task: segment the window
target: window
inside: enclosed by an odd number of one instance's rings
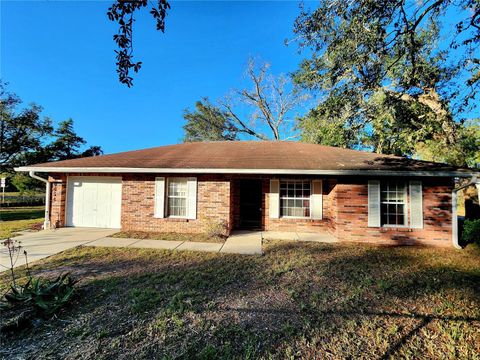
[[[406,213],[406,192],[407,190],[404,182],[394,181],[390,181],[381,184],[381,222],[382,226],[405,226],[407,218]]]
[[[307,180],[288,180],[280,182],[280,216],[285,217],[310,217],[310,205],[311,183]]]
[[[167,213],[169,217],[187,217],[187,191],[188,193],[187,179],[179,178],[168,178],[168,194]]]

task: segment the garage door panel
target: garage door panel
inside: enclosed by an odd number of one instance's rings
[[[121,178],[105,177],[70,177],[68,182],[67,211],[67,226],[90,227],[113,228],[120,228],[121,204]]]

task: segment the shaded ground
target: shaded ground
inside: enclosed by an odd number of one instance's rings
[[[184,358],[328,358],[432,358],[478,359],[480,351],[480,251],[476,246],[462,250],[409,247],[388,248],[356,245],[306,243],[268,242],[265,256],[256,256],[84,247],[73,249],[44,260],[34,268],[34,273],[53,276],[62,271],[70,271],[81,280],[75,302],[57,317],[21,334],[1,335],[0,357],[37,359],[56,358],[121,359]],[[4,291],[8,274],[0,274],[0,291]]]
[[[204,233],[177,233],[155,232],[131,231],[122,231],[111,235],[111,237],[122,238],[144,239],[157,240],[180,241],[200,242],[204,242],[223,243],[225,240],[225,238],[213,237],[208,235]]]
[[[0,239],[14,236],[16,232],[17,232],[34,228],[38,230],[39,226],[43,223],[44,211],[44,206],[36,206],[34,207],[12,207],[0,208]]]

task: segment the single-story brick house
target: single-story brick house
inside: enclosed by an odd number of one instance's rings
[[[224,224],[228,233],[235,229],[256,229],[268,231],[328,232],[340,241],[374,242],[381,244],[425,244],[458,246],[456,230],[455,178],[472,178],[471,182],[476,183],[476,171],[442,164],[339,148],[297,142],[265,141],[238,141],[234,142],[216,142],[188,143],[93,157],[47,163],[18,168],[47,183],[47,199],[46,226],[62,227],[66,226],[120,228],[124,230],[195,233],[204,231],[207,223],[220,222]],[[46,174],[48,178],[39,177],[36,173]]]

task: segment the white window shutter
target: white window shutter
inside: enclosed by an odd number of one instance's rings
[[[410,193],[410,228],[423,228],[423,202],[422,185],[421,181],[410,181],[409,185]]]
[[[322,180],[312,180],[312,190],[310,198],[311,216],[311,218],[316,219],[322,219],[323,213],[322,190]]]
[[[158,218],[164,218],[165,216],[165,178],[163,177],[156,177],[155,180],[155,197],[154,212],[154,216]]]
[[[196,219],[197,215],[197,178],[193,177],[187,179],[187,187],[188,191],[187,200],[187,218],[190,219]]]
[[[380,180],[369,180],[368,183],[368,227],[381,227],[381,215],[380,192]]]
[[[272,218],[279,218],[280,208],[279,193],[280,183],[278,179],[271,179],[270,182],[269,204],[269,217]]]

